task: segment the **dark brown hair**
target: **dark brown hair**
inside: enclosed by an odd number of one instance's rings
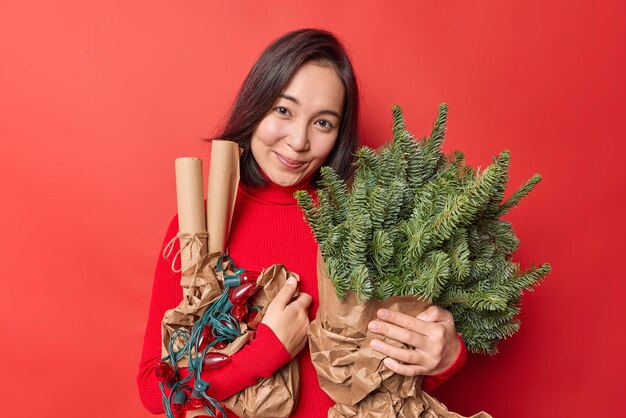
[[[357,81],[350,61],[343,45],[332,33],[317,29],[300,29],[286,34],[272,42],[260,56],[245,79],[233,104],[223,129],[214,139],[230,140],[237,142],[244,151],[241,157],[241,181],[248,186],[265,186],[266,181],[251,153],[250,142],[253,132],[270,110],[293,76],[303,64],[312,61],[334,68],[345,89],[345,102],[336,143],[324,163],[334,169],[342,179],[347,179],[352,171],[352,159],[358,143],[358,135],[357,131],[359,99]],[[318,180],[319,171],[312,176],[314,181]]]

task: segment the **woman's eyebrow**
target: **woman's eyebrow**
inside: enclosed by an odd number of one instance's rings
[[[318,115],[324,114],[328,114],[334,116],[338,119],[341,120],[341,117],[339,113],[335,111],[331,110],[323,110],[319,112],[318,111]]]
[[[337,112],[332,110],[323,110],[319,112],[318,111],[318,115],[324,114],[328,114],[334,116],[338,119],[341,119],[341,115]],[[285,94],[280,94],[279,98],[280,97],[293,102],[298,105],[300,105],[300,103],[295,97]]]
[[[292,96],[291,96],[284,94],[280,94],[279,98],[280,97],[289,100],[293,102],[298,105],[300,105],[299,101],[295,98]]]

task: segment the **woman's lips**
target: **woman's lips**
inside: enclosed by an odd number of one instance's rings
[[[296,169],[301,167],[306,163],[298,161],[292,160],[291,160],[280,155],[280,154],[276,153],[277,157],[282,164],[291,169]]]

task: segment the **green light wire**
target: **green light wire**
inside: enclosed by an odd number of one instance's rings
[[[234,271],[233,275],[224,275],[225,291],[213,303],[202,316],[193,326],[191,332],[183,328],[177,329],[170,337],[168,348],[170,354],[162,359],[162,361],[171,363],[174,368],[176,375],[178,375],[178,361],[187,355],[189,359],[188,366],[189,375],[183,379],[173,384],[169,396],[165,394],[164,385],[159,383],[162,395],[162,401],[165,413],[167,418],[174,418],[170,407],[172,399],[179,390],[187,390],[190,396],[193,389],[186,385],[194,374],[197,381],[205,382],[208,390],[210,383],[202,380],[201,375],[204,358],[209,349],[222,340],[228,344],[243,335],[238,321],[234,319],[230,313],[233,306],[228,297],[230,288],[240,284],[240,274],[246,270],[236,268],[234,262],[230,256],[225,255],[218,259],[216,269],[219,273],[224,271],[222,265],[224,261],[230,263]],[[214,340],[201,351],[199,349],[201,332],[206,325],[211,325]],[[222,403],[206,395],[206,390],[202,390],[200,394],[204,400],[209,402],[213,408],[220,411],[225,418],[226,412]],[[179,350],[175,351],[172,343],[180,337],[186,342]],[[204,405],[204,409],[211,417],[215,417],[214,412],[209,409],[208,405]],[[261,307],[253,306],[251,310],[261,310]]]
[[[175,374],[178,375],[178,367],[177,363],[185,354],[188,348],[190,333],[185,329],[181,328],[173,332],[168,343],[168,349],[170,354],[161,360],[165,362],[170,362],[175,370]],[[177,381],[172,385],[170,394],[166,396],[163,383],[159,383],[162,396],[162,402],[167,418],[174,418],[170,407],[172,398],[181,390],[189,387],[185,384],[191,379],[192,375],[190,374],[182,380]],[[173,344],[178,338],[182,338],[186,343],[178,350],[174,350]]]

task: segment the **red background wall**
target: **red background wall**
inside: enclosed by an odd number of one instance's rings
[[[446,150],[463,149],[472,165],[485,165],[504,148],[512,150],[511,190],[539,171],[545,180],[510,216],[521,242],[517,258],[525,268],[533,262],[552,262],[554,273],[533,293],[523,297],[522,331],[501,345],[501,354],[494,357],[471,356],[460,375],[435,394],[452,409],[467,415],[483,409],[497,417],[624,416],[626,410],[618,398],[623,390],[625,339],[624,334],[623,209],[618,205],[623,193],[626,8],[623,2],[543,1],[509,2],[494,1],[398,2],[328,1],[306,2],[112,1],[24,1],[0,3],[0,146],[2,274],[0,290],[2,416],[46,416],[147,417],[139,402],[134,382],[148,306],[153,268],[164,230],[175,209],[173,161],[177,156],[207,156],[207,147],[199,138],[214,133],[249,68],[266,43],[288,30],[310,26],[330,29],[345,39],[360,78],[363,100],[362,125],[366,144],[379,145],[390,136],[391,104],[403,105],[410,129],[419,135],[428,133],[440,101],[451,106]]]

